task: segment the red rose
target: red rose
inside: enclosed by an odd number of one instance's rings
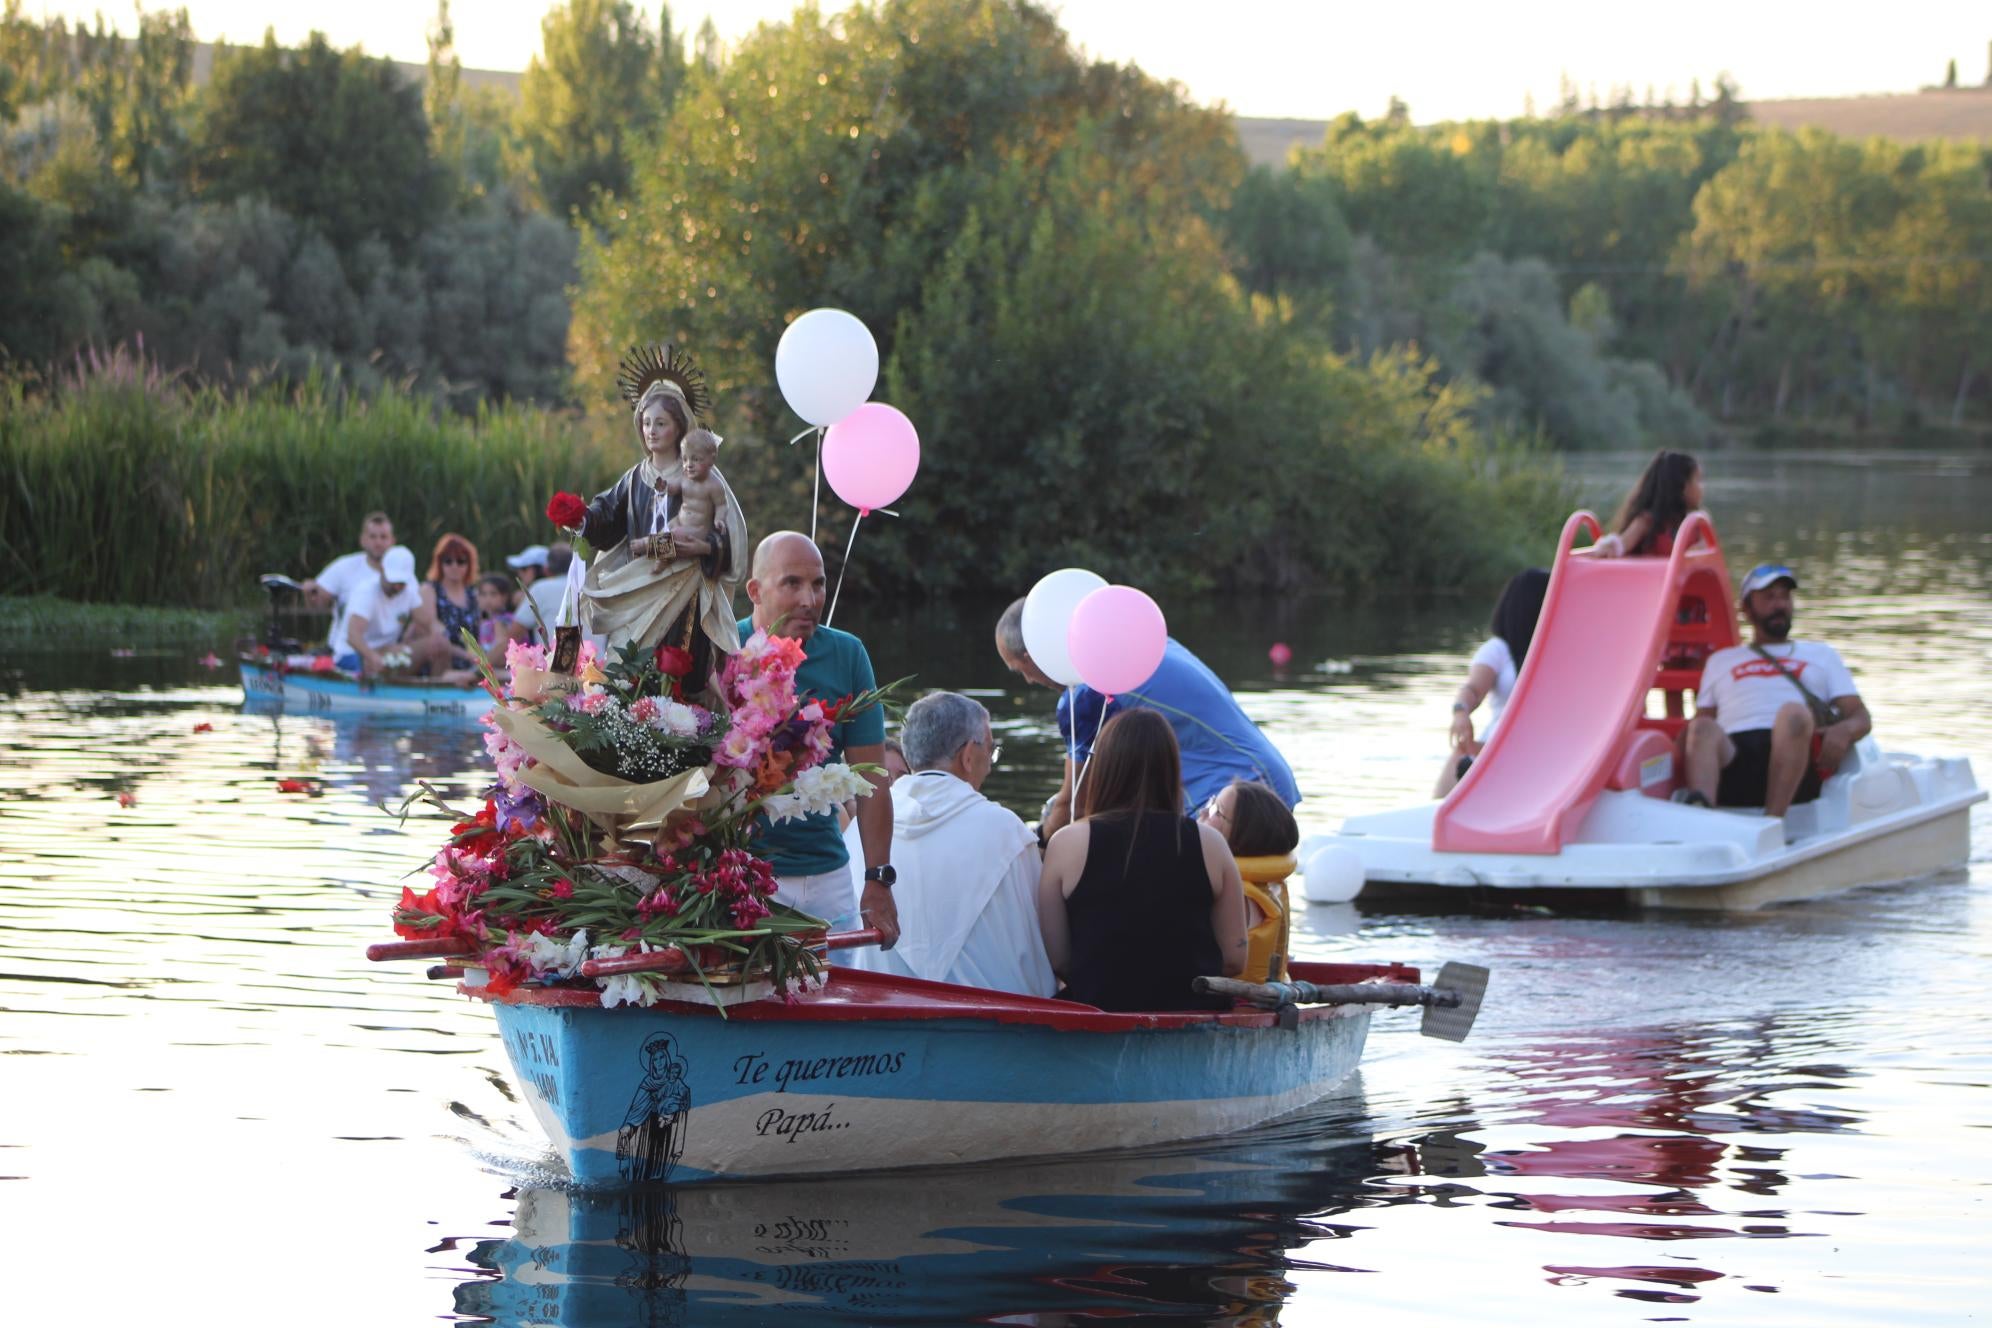
[[[565,529],[578,529],[583,526],[587,512],[586,502],[578,495],[565,492],[558,492],[549,500],[546,510],[547,517],[554,524]]]
[[[690,652],[682,648],[667,644],[663,644],[656,648],[655,657],[656,666],[664,675],[675,678],[681,678],[689,674],[693,667],[694,661]]]

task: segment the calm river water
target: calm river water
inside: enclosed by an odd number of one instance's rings
[[[97,640],[0,652],[0,1229],[11,1324],[143,1319],[323,1325],[486,1317],[507,1325],[870,1322],[1061,1324],[1096,1317],[1303,1325],[1337,1322],[1852,1324],[1982,1322],[1992,1290],[1992,815],[1975,809],[1972,866],[1957,876],[1742,916],[1409,913],[1316,906],[1295,927],[1302,956],[1485,963],[1494,979],[1475,1037],[1462,1046],[1419,1039],[1408,1016],[1378,1017],[1360,1079],[1304,1116],[1241,1139],[1162,1154],[860,1179],[684,1190],[636,1208],[567,1194],[547,1169],[537,1128],[514,1095],[488,1012],[409,968],[370,968],[361,948],[387,935],[388,901],[433,848],[431,826],[405,832],[376,808],[422,778],[467,794],[482,770],[477,731],[246,713],[234,678],[197,663],[204,647],[126,655]],[[1840,454],[1711,457],[1707,495],[1735,569],[1777,555],[1801,571],[1800,631],[1834,640],[1853,665],[1885,746],[1969,754],[1992,781],[1992,456]],[[1422,796],[1436,772],[1453,688],[1488,613],[1477,600],[1167,605],[1174,630],[1228,677],[1297,767],[1310,828]],[[882,673],[980,692],[998,716],[1006,758],[989,791],[1027,813],[1045,793],[1057,755],[1049,695],[1015,688],[986,645],[994,609],[895,618],[849,594],[841,622],[866,634]],[[1578,478],[1600,503],[1637,469],[1638,458],[1593,458]],[[279,793],[280,776],[319,780],[317,797]],[[1296,651],[1283,674],[1265,663],[1275,639]]]

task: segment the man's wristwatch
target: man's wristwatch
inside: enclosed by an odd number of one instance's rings
[[[863,878],[866,883],[871,883],[875,882],[889,889],[896,883],[896,871],[889,863],[865,870]]]

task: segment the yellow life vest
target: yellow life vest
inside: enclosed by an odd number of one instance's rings
[[[1285,881],[1297,868],[1296,857],[1289,855],[1249,856],[1236,859],[1242,879],[1245,898],[1259,913],[1259,920],[1248,927],[1248,960],[1242,980],[1252,982],[1283,981],[1288,979],[1287,960],[1290,926]]]

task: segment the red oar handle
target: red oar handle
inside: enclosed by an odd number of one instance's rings
[[[878,929],[863,929],[827,935],[824,941],[825,948],[829,950],[876,945],[882,943],[883,935]]]
[[[673,946],[653,951],[628,954],[618,957],[587,960],[580,966],[579,972],[583,977],[596,978],[635,972],[676,972],[688,967],[688,960],[683,951]]]
[[[373,961],[448,957],[471,954],[477,947],[468,937],[438,937],[433,939],[424,939],[377,943],[369,946],[366,951],[366,957]]]

